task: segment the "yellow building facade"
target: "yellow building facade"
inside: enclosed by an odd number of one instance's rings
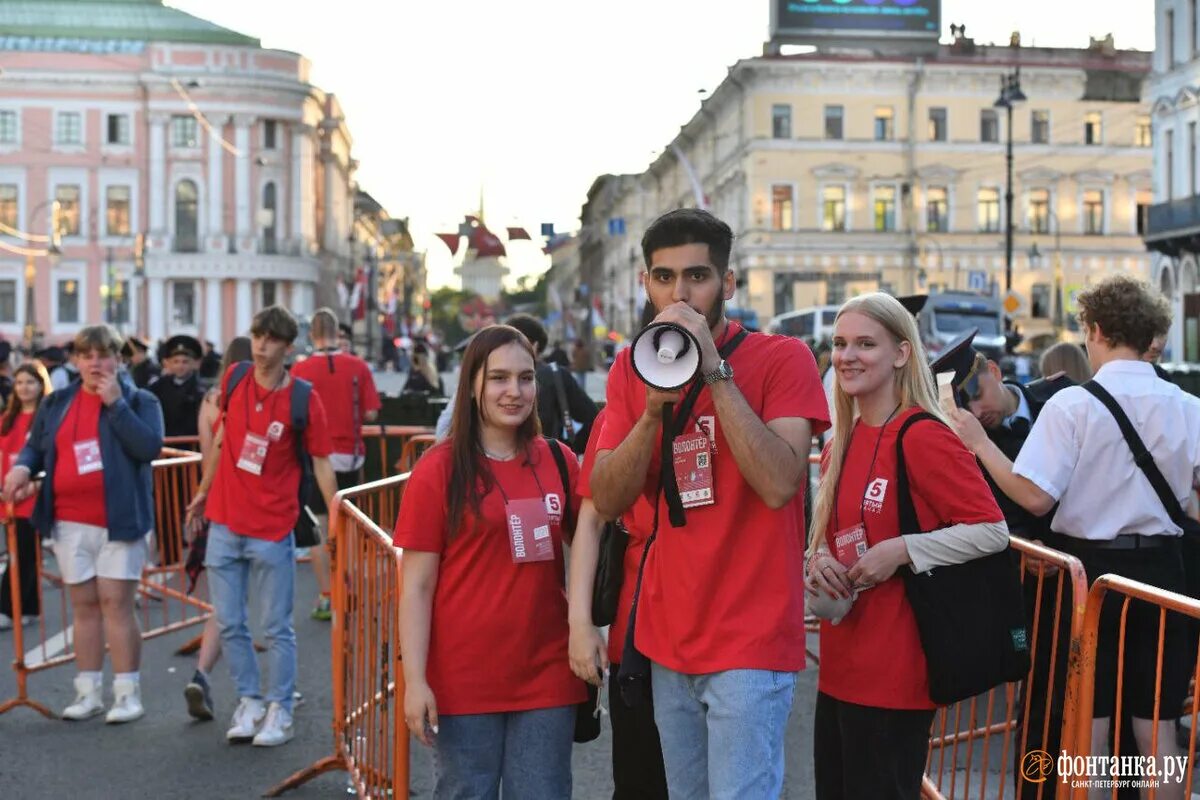
[[[1115,50],[1110,39],[1086,49],[982,47],[962,38],[924,58],[871,56],[851,51],[747,59],[737,63],[658,159],[604,210],[624,221],[624,236],[607,236],[606,253],[584,276],[605,287],[614,311],[628,305],[629,280],[609,276],[628,269],[628,253],[653,217],[671,208],[703,204],[734,227],[738,295],[733,304],[755,310],[762,324],[776,314],[813,305],[837,304],[858,293],[880,289],[899,294],[953,289],[1005,296],[1005,199],[1008,108],[994,106],[1004,78],[1017,71],[1025,100],[1012,103],[1013,222],[1012,288],[1021,304],[1013,318],[1028,339],[1055,335],[1055,312],[1072,315],[1071,293],[1106,274],[1120,271],[1149,277],[1150,258],[1140,238],[1144,213],[1152,198],[1150,112],[1141,90],[1150,68],[1150,54]],[[595,211],[585,206],[583,218],[603,236]]]

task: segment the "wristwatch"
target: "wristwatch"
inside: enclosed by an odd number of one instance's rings
[[[717,368],[712,372],[705,374],[703,377],[705,383],[711,385],[723,380],[731,380],[734,376],[734,372],[732,366],[725,360],[721,360]]]

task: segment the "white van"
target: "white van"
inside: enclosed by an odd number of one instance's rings
[[[773,317],[768,324],[766,332],[770,334],[782,334],[802,339],[811,346],[823,340],[832,339],[835,319],[841,306],[827,305],[806,308],[784,313]]]

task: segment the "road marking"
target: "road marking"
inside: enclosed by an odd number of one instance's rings
[[[73,643],[73,623],[63,631],[50,637],[45,643],[30,650],[24,656],[25,667],[34,667],[57,656],[62,653]]]

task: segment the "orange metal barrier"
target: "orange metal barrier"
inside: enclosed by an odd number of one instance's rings
[[[404,685],[399,646],[399,608],[401,589],[400,550],[393,546],[389,533],[396,516],[390,509],[397,507],[408,475],[388,478],[338,493],[331,514],[332,601],[334,614],[332,632],[333,717],[334,752],[269,789],[264,796],[275,797],[325,772],[338,769],[348,771],[353,789],[360,798],[396,798],[406,800],[409,796],[409,736],[403,712]]]
[[[1107,596],[1120,596],[1120,612],[1114,718],[1120,720],[1122,716],[1124,674],[1123,663],[1126,644],[1126,624],[1131,602],[1140,601],[1157,608],[1158,626],[1155,683],[1155,702],[1151,748],[1157,752],[1159,741],[1158,722],[1170,722],[1183,715],[1191,720],[1189,744],[1182,754],[1187,758],[1183,773],[1183,797],[1190,797],[1194,774],[1193,756],[1196,748],[1196,729],[1200,698],[1193,690],[1184,709],[1161,708],[1158,698],[1162,687],[1165,631],[1168,614],[1178,614],[1193,622],[1200,619],[1200,600],[1171,592],[1114,575],[1103,575],[1096,579],[1088,596],[1081,651],[1082,669],[1078,677],[1078,700],[1075,719],[1074,748],[1067,748],[1067,753],[1083,757],[1093,753],[1093,716],[1097,655],[1102,611]],[[1059,782],[1061,799],[1084,800],[1088,797],[1088,786],[1082,784],[1090,777],[1105,779],[1102,775],[1073,775],[1065,785]],[[1112,747],[1099,749],[1105,755],[1121,752],[1122,725],[1113,725]],[[1192,682],[1200,680],[1200,653],[1192,653],[1191,648],[1197,645],[1192,638],[1186,655],[1192,663]],[[1157,788],[1148,788],[1149,798],[1157,796]],[[1124,774],[1117,776],[1137,780],[1139,776]],[[1112,787],[1112,797],[1117,798],[1118,787]],[[1172,752],[1176,747],[1168,746],[1167,751]]]
[[[1013,536],[1010,544],[1019,555],[1030,623],[1031,670],[1024,681],[997,687],[987,693],[939,710],[933,726],[922,796],[933,800],[963,798],[1052,798],[1055,790],[1050,784],[1027,781],[1021,765],[1032,744],[1043,745],[1054,735],[1062,734],[1058,749],[1072,750],[1074,744],[1073,727],[1078,699],[1079,650],[1087,590],[1086,576],[1077,558]]]
[[[398,474],[410,472],[421,455],[436,444],[436,436],[430,433],[412,435],[404,445],[401,457],[395,465]]]
[[[384,477],[389,477],[409,471],[399,467],[403,460],[406,447],[411,437],[434,434],[434,429],[428,426],[408,425],[382,425],[374,424],[362,426],[362,434],[367,446],[372,446],[371,441],[375,442],[374,446],[378,448],[379,460]]]
[[[142,639],[150,639],[205,622],[212,613],[212,605],[200,598],[188,595],[183,556],[184,546],[183,515],[199,481],[201,456],[197,453],[164,447],[158,459],[152,463],[156,512],[156,525],[153,542],[158,563],[147,564],[138,585]],[[30,707],[49,717],[56,716],[43,705],[29,699],[27,691],[27,675],[74,661],[72,617],[68,591],[58,575],[43,566],[40,539],[38,535],[36,562],[39,566],[38,590],[42,614],[28,630],[23,623],[19,592],[20,576],[16,558],[10,558],[13,610],[14,671],[17,675],[17,696],[0,705],[0,714],[18,706]],[[57,627],[50,624],[44,588],[49,583],[58,594]],[[10,553],[16,553],[16,526],[8,521],[4,525]],[[34,646],[27,651],[28,633],[34,633]]]
[[[173,448],[193,452],[199,452],[199,437],[195,435],[189,436],[172,436],[164,437],[163,443],[164,447]]]

